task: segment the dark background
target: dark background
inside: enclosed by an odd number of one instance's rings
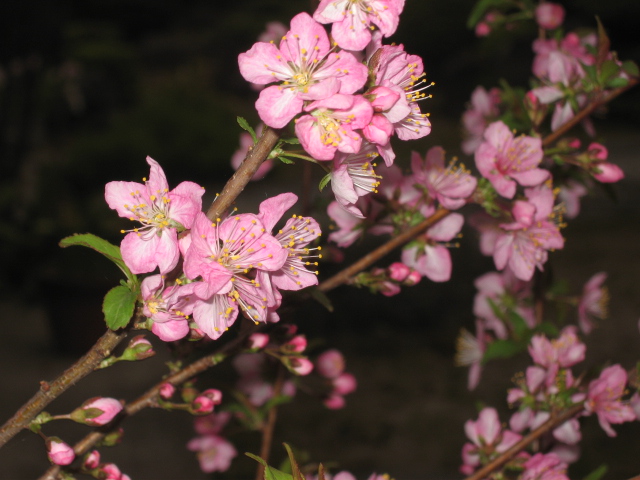
[[[119,280],[118,270],[91,251],[58,249],[59,239],[76,232],[93,232],[118,244],[122,222],[104,203],[103,185],[110,180],[135,180],[147,175],[146,154],[160,161],[172,186],[189,179],[207,187],[206,205],[232,172],[228,160],[238,144],[237,114],[257,124],[253,103],[257,95],[238,74],[237,55],[250,48],[268,20],[286,23],[300,10],[312,11],[317,2],[136,0],[40,1],[4,0],[0,5],[0,307],[3,333],[0,337],[0,422],[36,391],[38,380],[53,378],[101,335],[100,297]],[[458,478],[464,420],[476,417],[476,402],[487,402],[500,408],[508,419],[504,394],[513,373],[526,367],[527,358],[489,365],[478,392],[466,393],[466,370],[453,367],[454,340],[461,327],[472,328],[473,279],[492,268],[492,261],[477,255],[473,232],[467,231],[462,247],[453,251],[454,276],[447,284],[422,283],[391,300],[346,287],[331,293],[337,312],[330,316],[315,304],[303,307],[295,318],[303,333],[345,350],[349,369],[359,378],[359,388],[341,412],[327,412],[312,398],[282,407],[275,445],[285,440],[310,453],[313,460],[334,461],[364,478],[372,471],[388,471],[397,479]],[[628,176],[617,188],[617,205],[601,192],[585,202],[582,216],[566,229],[567,249],[552,255],[554,274],[568,277],[575,293],[594,272],[609,270],[612,296],[610,320],[590,337],[588,367],[607,360],[630,367],[640,352],[638,283],[640,279],[639,170],[637,159],[640,95],[636,88],[595,118],[598,135],[608,143],[612,160],[623,167]],[[399,164],[408,165],[408,152],[442,144],[450,154],[460,154],[460,117],[475,85],[495,86],[502,77],[515,85],[527,85],[532,57],[530,42],[535,34],[532,25],[480,40],[464,27],[472,1],[408,1],[397,33],[390,39],[423,58],[429,79],[437,82],[433,99],[422,105],[431,115],[433,134],[417,142],[397,146]],[[207,479],[183,445],[193,436],[189,418],[179,412],[146,411],[127,422],[124,444],[103,451],[104,458],[115,462],[134,479]],[[640,60],[637,26],[640,4],[623,0],[566,2],[569,28],[594,25],[598,13],[621,59]],[[637,424],[618,427],[619,437],[610,442],[593,419],[585,421],[584,460],[571,469],[572,478],[580,478],[604,462],[610,466],[609,480],[627,478],[639,473]],[[47,409],[53,413],[67,412],[92,395],[108,395],[131,400],[164,373],[159,358],[130,366],[117,366],[86,379]],[[35,479],[48,466],[41,440],[25,431],[0,451],[0,478]],[[238,203],[243,211],[255,211],[261,199],[286,190],[301,194],[301,166],[279,165],[263,182],[252,183]],[[238,457],[231,472],[215,478],[250,478],[253,463]],[[235,439],[239,451],[258,451],[257,436],[248,434]],[[51,429],[71,443],[86,430],[56,426]],[[206,377],[212,386],[230,376],[224,369]],[[340,266],[322,265],[324,279]],[[366,244],[346,257],[353,260],[363,253]],[[330,193],[326,192],[316,200],[326,205]]]

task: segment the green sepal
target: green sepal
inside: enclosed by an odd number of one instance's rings
[[[124,286],[120,285],[113,288],[105,295],[102,308],[107,326],[112,330],[116,330],[127,326],[133,316],[137,299],[137,293]]]
[[[625,78],[621,77],[615,77],[617,78],[613,78],[606,82],[605,86],[609,88],[620,88],[625,87],[629,84],[629,80]]]
[[[298,138],[294,137],[292,138],[284,138],[280,139],[280,142],[288,144],[298,145],[300,144],[300,140]]]
[[[602,464],[595,470],[590,473],[585,477],[584,476],[584,480],[599,480],[606,474],[608,470],[608,466],[606,464]]]
[[[628,60],[623,62],[621,67],[624,72],[633,77],[637,77],[640,76],[640,71],[637,64],[630,60]]]
[[[237,122],[239,126],[250,134],[253,140],[253,143],[256,144],[257,142],[257,138],[256,134],[254,130],[249,124],[245,118],[238,116],[237,118]]]
[[[245,452],[245,455],[253,459],[259,463],[265,468],[264,473],[264,480],[294,480],[294,477],[290,474],[281,471],[269,466],[262,458],[249,452]]]
[[[278,156],[277,158],[283,163],[291,165],[291,164],[295,164],[295,161],[292,159],[282,156]]]
[[[135,285],[139,283],[136,275],[134,275],[124,262],[121,253],[120,248],[101,238],[93,234],[88,233],[86,234],[75,234],[71,236],[63,238],[58,244],[63,248],[78,245],[90,248],[102,254],[117,265],[127,278],[130,284]]]
[[[324,191],[323,190],[331,180],[331,173],[328,173],[323,177],[319,183],[318,187],[320,192]]]

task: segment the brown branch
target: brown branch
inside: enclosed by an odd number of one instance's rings
[[[524,437],[518,442],[506,451],[476,472],[463,480],[483,480],[490,474],[504,465],[530,444],[552,430],[580,413],[584,408],[583,404],[581,403],[571,407],[564,412],[558,415],[552,415],[547,421]]]
[[[279,138],[279,133],[269,127],[265,126],[258,142],[250,151],[241,165],[231,178],[227,182],[222,192],[214,201],[207,212],[207,217],[213,221],[223,215],[230,207],[251,179],[257,170],[274,148]]]
[[[640,79],[636,78],[632,78],[627,86],[615,89],[608,94],[603,96],[600,98],[595,100],[556,130],[543,139],[542,146],[546,147],[552,144],[565,134],[572,128],[592,113],[599,107],[609,102],[618,96],[639,83]]]
[[[268,464],[277,417],[277,404],[271,407],[268,413],[267,422],[262,431],[262,440],[260,457]],[[274,398],[278,397],[281,394],[285,378],[285,370],[283,365],[279,363],[277,377],[274,386]],[[255,480],[263,480],[265,468],[262,464],[258,464]]]
[[[333,289],[340,285],[349,281],[354,275],[367,268],[396,248],[408,242],[444,218],[452,212],[443,208],[439,208],[434,214],[427,218],[417,225],[408,229],[396,236],[392,238],[387,242],[364,256],[353,264],[318,285],[318,290],[325,292]]]
[[[108,330],[88,352],[51,383],[42,380],[40,390],[13,415],[0,429],[0,448],[4,445],[23,428],[27,427],[32,420],[51,402],[78,381],[93,371],[103,359],[110,355],[113,349],[126,337],[128,332],[116,332]]]
[[[161,386],[166,383],[177,386],[187,381],[202,372],[217,365],[230,355],[241,349],[248,336],[257,330],[252,324],[238,335],[235,339],[226,344],[217,351],[194,362],[163,379],[135,400],[125,405],[123,412],[112,425],[110,431],[97,430],[90,433],[73,446],[77,458],[85,454],[109,433],[114,431],[124,419],[133,415],[148,407],[157,406],[157,400]],[[55,480],[62,467],[57,465],[52,465],[38,480]]]

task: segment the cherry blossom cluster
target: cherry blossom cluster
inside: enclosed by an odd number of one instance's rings
[[[211,222],[201,210],[202,187],[186,181],[170,191],[164,172],[156,161],[148,157],[147,161],[151,167],[149,179],[143,184],[131,182],[109,182],[104,190],[107,203],[121,216],[142,224],[127,233],[121,244],[122,259],[134,274],[151,273],[158,269],[159,273],[145,277],[140,286],[144,315],[149,318],[149,329],[164,341],[174,341],[188,336],[217,339],[235,322],[239,312],[255,322],[278,321],[277,309],[283,299],[280,290],[298,290],[317,283],[316,249],[308,246],[322,234],[319,225],[310,217],[292,216],[280,230],[273,232],[276,225],[298,199],[293,193],[285,193],[262,201],[258,214],[233,214]],[[181,260],[182,272],[173,273]],[[170,272],[175,280],[168,283],[167,277]]]
[[[508,464],[508,468],[522,470],[521,479],[551,479],[564,480],[569,478],[566,474],[567,466],[579,457],[579,444],[581,437],[579,417],[596,414],[600,425],[609,436],[617,436],[611,425],[638,420],[638,392],[629,398],[627,389],[630,384],[627,372],[619,365],[613,365],[602,370],[599,377],[586,384],[574,375],[571,368],[585,359],[586,346],[578,339],[576,327],[569,326],[562,331],[557,339],[550,340],[543,334],[534,335],[528,347],[534,365],[527,368],[525,373],[516,376],[516,387],[508,391],[508,403],[519,408],[509,419],[509,428],[503,428],[494,408],[487,407],[482,410],[477,421],[468,421],[465,425],[465,431],[470,441],[462,449],[463,466],[460,471],[469,475],[516,444],[527,431],[533,431],[550,419],[552,414],[574,405],[581,405],[583,409],[580,414],[555,427],[542,441],[545,453],[534,453],[521,452]]]

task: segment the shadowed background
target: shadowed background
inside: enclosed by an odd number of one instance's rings
[[[53,378],[98,339],[104,328],[100,311],[101,296],[119,281],[118,270],[93,252],[80,249],[60,250],[56,242],[74,232],[92,232],[119,244],[123,222],[104,204],[104,183],[113,180],[138,180],[149,173],[144,158],[149,154],[163,165],[171,186],[188,179],[207,187],[206,205],[232,173],[228,160],[238,144],[237,114],[257,124],[253,103],[257,95],[238,74],[237,55],[249,49],[268,21],[288,22],[300,10],[312,11],[316,2],[248,0],[231,2],[159,0],[29,1],[4,0],[0,6],[0,309],[3,332],[0,336],[0,421],[4,422],[36,389],[39,380]],[[328,413],[316,400],[302,395],[298,402],[281,407],[273,457],[277,463],[284,454],[277,446],[285,440],[310,453],[312,459],[336,464],[365,478],[371,471],[387,471],[399,479],[458,478],[464,420],[476,417],[476,401],[496,405],[508,419],[504,395],[512,374],[526,367],[527,358],[489,365],[477,392],[466,393],[466,370],[453,367],[454,340],[461,327],[472,328],[473,279],[492,268],[492,261],[478,255],[474,233],[467,230],[462,247],[453,251],[454,273],[451,283],[433,284],[427,280],[390,300],[345,286],[330,294],[337,312],[330,315],[315,304],[303,306],[295,318],[302,332],[344,350],[348,368],[359,380],[359,390],[348,398],[345,410]],[[617,187],[617,204],[600,192],[584,202],[582,215],[563,232],[567,238],[567,250],[552,254],[554,275],[568,278],[575,293],[594,272],[609,270],[612,299],[609,324],[590,335],[587,368],[608,359],[629,368],[639,352],[640,212],[639,121],[640,95],[636,89],[615,102],[595,119],[598,133],[610,149],[610,158],[624,169],[628,177]],[[435,80],[434,98],[421,105],[432,114],[433,134],[415,143],[396,143],[399,164],[408,165],[408,152],[442,144],[450,154],[460,154],[460,117],[475,85],[495,86],[502,77],[516,85],[527,85],[532,57],[533,26],[479,41],[464,26],[472,1],[408,0],[397,33],[389,40],[404,44],[407,51],[423,57],[429,80]],[[134,479],[204,479],[193,454],[183,449],[193,434],[190,419],[182,412],[146,411],[126,422],[124,444],[103,451],[104,459],[115,462]],[[53,413],[66,413],[90,396],[107,395],[130,400],[154,383],[165,370],[158,358],[93,374],[46,409]],[[604,462],[610,466],[609,480],[625,479],[640,472],[637,448],[638,424],[618,426],[619,438],[609,441],[592,418],[585,423],[584,460],[569,472],[579,479]],[[623,0],[566,2],[568,27],[593,26],[598,12],[621,59],[640,59],[636,28],[640,6]],[[48,465],[41,439],[25,431],[0,451],[0,479],[36,479]],[[301,166],[278,165],[264,181],[251,184],[238,203],[242,211],[255,211],[261,199],[286,190],[301,194]],[[230,472],[215,478],[251,478],[254,462],[239,456]],[[46,427],[71,443],[86,431],[82,426]],[[202,385],[215,386],[232,378],[226,367],[201,377]],[[257,435],[247,434],[232,439],[240,451],[259,451]],[[321,267],[324,279],[341,266],[328,264]],[[367,244],[348,254],[347,260],[361,256]],[[329,193],[317,194],[310,195],[326,206]],[[159,358],[170,358],[158,344]]]

